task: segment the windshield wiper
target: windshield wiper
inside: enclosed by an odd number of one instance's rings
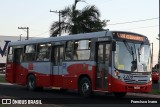
[[[128,41],[123,41],[125,45],[125,46],[130,54],[133,55],[134,54],[133,51],[132,47],[130,47],[128,43],[126,42]]]
[[[136,57],[132,62],[132,65],[131,69],[133,66],[133,70],[132,68],[131,71],[135,71],[137,68],[137,54],[135,44],[134,45],[134,46]],[[133,49],[131,50],[133,51]],[[132,48],[132,47],[131,46],[131,48]],[[133,52],[133,53],[134,53],[135,52]],[[134,56],[133,57],[134,59]]]
[[[135,71],[137,68],[137,57],[135,60],[134,56],[133,47],[132,46],[130,47],[128,43],[126,42],[128,41],[123,41],[125,45],[125,46],[130,54],[131,54],[132,58],[133,59],[131,63],[132,63],[131,70],[131,71]],[[134,44],[134,47],[136,50],[135,46]]]
[[[140,63],[140,56],[142,53],[142,48],[144,47],[144,43],[143,42],[139,45],[141,46],[138,48],[138,57]]]

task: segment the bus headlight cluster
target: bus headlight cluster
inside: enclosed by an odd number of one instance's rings
[[[152,81],[152,78],[151,75],[149,80]]]
[[[114,73],[117,78],[119,74],[119,71],[117,70],[115,70]]]
[[[120,71],[116,70],[114,72],[116,78],[120,80],[121,80],[121,78],[119,74],[119,72]]]

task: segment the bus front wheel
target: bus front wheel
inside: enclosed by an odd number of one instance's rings
[[[78,91],[81,96],[86,97],[87,97],[91,96],[92,93],[91,82],[87,77],[83,77],[85,78],[80,79],[78,86]]]
[[[158,83],[158,80],[153,80],[154,83]]]
[[[34,75],[29,75],[27,79],[27,86],[28,90],[32,91],[36,90],[36,80]]]

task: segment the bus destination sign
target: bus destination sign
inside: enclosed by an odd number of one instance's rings
[[[144,37],[136,35],[129,34],[123,33],[117,33],[117,37],[119,38],[131,40],[144,41]]]

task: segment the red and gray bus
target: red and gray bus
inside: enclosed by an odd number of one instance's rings
[[[14,42],[10,42],[8,48],[8,52],[6,66],[6,74],[5,79],[10,83],[22,85],[26,86],[30,90],[42,89],[44,87],[49,87],[55,89],[62,89],[77,90],[81,96],[88,96],[95,92],[108,92],[113,93],[117,96],[125,96],[127,92],[150,92],[152,83],[151,76],[151,56],[150,45],[149,41],[147,37],[143,35],[131,32],[119,31],[111,31],[107,30],[105,31],[96,32],[90,33],[85,33],[65,36],[57,37],[52,37],[40,39],[20,41]]]

